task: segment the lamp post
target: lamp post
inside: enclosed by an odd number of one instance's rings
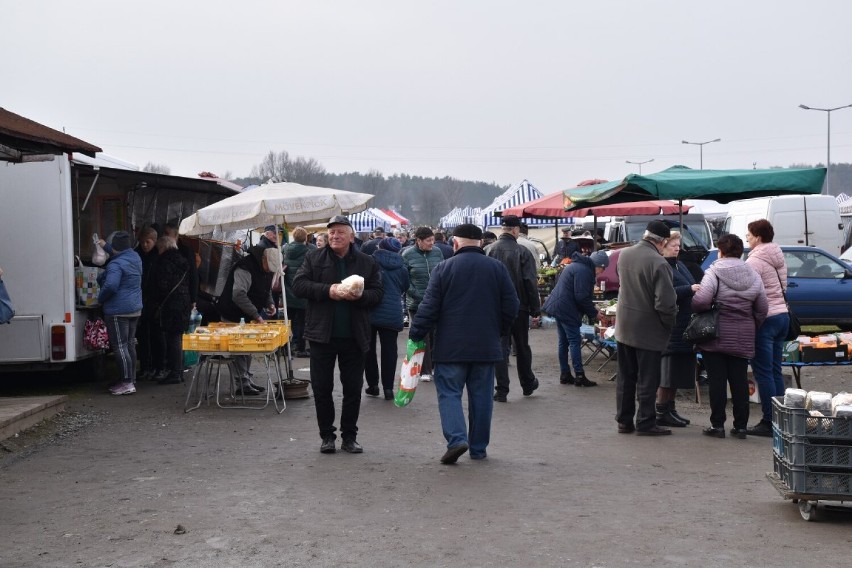
[[[649,163],[654,161],[654,158],[653,158],[643,161],[634,161],[626,160],[626,163],[629,164],[638,165],[639,175],[643,174],[642,173],[642,165],[645,164]]]
[[[684,140],[681,143],[686,144],[698,145],[700,149],[700,169],[703,170],[703,146],[707,144],[721,141],[721,138],[716,139],[702,142],[691,142]]]
[[[807,106],[800,103],[799,108],[806,110],[812,110],[826,112],[827,116],[827,150],[826,173],[825,189],[826,193],[829,193],[829,177],[830,155],[830,143],[831,121],[830,123],[831,112],[845,108],[852,107],[852,104],[831,108],[816,108]]]

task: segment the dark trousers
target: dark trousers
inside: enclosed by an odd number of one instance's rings
[[[310,372],[320,436],[324,439],[329,436],[333,436],[336,429],[334,425],[335,411],[333,397],[335,360],[338,365],[343,396],[340,424],[341,437],[345,440],[355,440],[358,432],[357,423],[359,414],[364,371],[364,354],[353,339],[333,339],[328,343],[310,341]]]
[[[398,331],[391,329],[372,326],[370,349],[366,355],[365,364],[365,377],[368,386],[378,386],[380,375],[383,390],[393,389],[398,355],[397,341]],[[381,349],[381,372],[380,374],[377,352],[377,336]]]
[[[136,330],[136,337],[138,341],[137,349],[141,372],[152,372],[159,369],[155,364],[152,358],[151,335],[151,324],[149,316],[138,317],[138,324]]]
[[[169,372],[170,377],[182,377],[183,368],[182,332],[178,331],[176,332],[168,331],[163,333],[164,338],[166,358],[165,356],[166,363],[164,369]]]
[[[287,313],[290,322],[292,334],[293,348],[298,352],[305,351],[305,341],[303,336],[305,324],[305,318],[306,310],[302,308],[288,308]]]
[[[520,385],[524,388],[531,387],[536,379],[532,369],[532,353],[529,344],[529,311],[520,311],[511,328],[511,336],[505,336],[501,338],[504,360],[495,363],[496,386],[495,391],[502,394],[508,394],[510,384],[508,366],[508,360],[511,341],[514,340],[517,352],[516,364]]]
[[[618,367],[616,391],[617,401],[617,410],[616,419],[619,423],[627,425],[632,424],[635,416],[635,425],[637,430],[648,430],[656,426],[656,413],[655,408],[656,394],[660,381],[662,352],[637,348],[617,342],[617,357]]]
[[[733,427],[739,429],[746,429],[749,416],[749,393],[747,377],[748,359],[720,353],[704,352],[702,358],[708,375],[711,412],[711,425],[715,427],[724,427],[726,419],[727,391],[726,385],[730,385],[732,409],[733,413]]]

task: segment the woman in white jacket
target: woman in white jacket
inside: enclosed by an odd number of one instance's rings
[[[787,285],[787,269],[783,253],[779,245],[773,242],[774,230],[770,222],[765,219],[761,219],[748,224],[747,241],[750,251],[746,261],[758,274],[762,279],[768,302],[768,312],[766,320],[756,333],[755,352],[751,364],[758,387],[762,409],[762,418],[756,425],[748,429],[748,435],[772,437],[772,410],[771,397],[776,396],[783,396],[785,388],[782,373],[782,351],[789,324],[789,316],[784,296]]]

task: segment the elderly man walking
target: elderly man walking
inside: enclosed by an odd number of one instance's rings
[[[485,251],[487,255],[502,262],[508,270],[519,300],[519,309],[510,333],[503,338],[505,358],[496,365],[496,377],[497,385],[493,400],[506,403],[509,387],[508,360],[510,341],[513,340],[517,351],[517,372],[524,396],[529,396],[538,388],[539,383],[532,370],[532,354],[529,344],[529,316],[537,317],[540,313],[540,300],[537,284],[537,261],[531,252],[517,242],[521,223],[518,217],[513,215],[502,216],[502,233],[496,242],[486,247]]]
[[[441,463],[452,464],[470,448],[471,459],[486,459],[486,449],[489,443],[493,402],[490,397],[494,387],[494,363],[504,359],[500,338],[507,333],[518,311],[519,302],[508,272],[503,264],[485,256],[480,246],[482,231],[476,225],[462,224],[455,229],[453,242],[454,256],[435,267],[419,309],[412,319],[409,337],[413,340],[423,340],[430,331],[440,327],[441,333],[437,334],[433,352],[434,376],[443,433],[447,443],[447,451],[441,458]],[[466,386],[468,393],[468,424],[466,428],[462,402],[462,393]]]
[[[383,285],[378,265],[373,258],[356,250],[354,245],[355,233],[346,216],[335,216],[328,223],[328,246],[309,251],[293,282],[294,294],[308,300],[305,321],[304,338],[310,341],[310,374],[321,441],[321,453],[335,453],[335,408],[332,396],[334,385],[334,364],[338,364],[343,395],[340,423],[342,441],[341,450],[351,453],[362,453],[364,448],[356,441],[363,381],[365,354],[369,349],[371,330],[369,315],[370,309],[378,305],[383,297]],[[343,280],[352,275],[363,276],[363,288],[348,289],[340,285]]]
[[[655,399],[660,380],[662,352],[667,346],[677,313],[677,299],[673,284],[672,269],[662,255],[665,244],[670,236],[670,229],[664,222],[655,220],[648,224],[641,241],[621,252],[618,264],[620,287],[616,314],[618,365],[617,388],[616,387],[618,433],[631,433],[635,430],[640,435],[671,435],[671,429],[656,426]],[[638,413],[635,407],[638,397]]]

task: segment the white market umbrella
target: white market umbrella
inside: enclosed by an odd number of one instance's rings
[[[337,215],[353,213],[364,210],[368,201],[374,197],[370,194],[350,192],[336,189],[309,186],[288,182],[266,184],[207,206],[181,221],[179,232],[185,235],[206,235],[217,229],[225,231],[259,227],[274,224],[284,224],[288,225],[318,223]]]

